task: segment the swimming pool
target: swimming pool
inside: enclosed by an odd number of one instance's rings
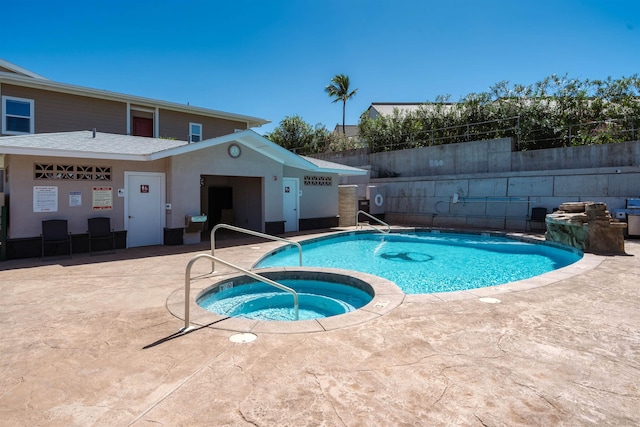
[[[574,263],[582,257],[582,253],[570,248],[563,248],[558,245],[539,244],[486,234],[471,234],[416,231],[410,234],[400,233],[387,234],[360,232],[353,232],[302,242],[304,266],[339,268],[364,272],[385,278],[395,283],[407,294],[418,294],[455,291],[497,285],[533,277]],[[253,267],[274,267],[295,266],[298,262],[298,248],[286,247],[268,254]]]

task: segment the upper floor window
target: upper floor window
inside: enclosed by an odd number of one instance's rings
[[[2,96],[2,133],[12,135],[27,134],[34,133],[34,101],[29,99],[19,98],[7,96]]]
[[[202,139],[202,125],[198,123],[190,123],[189,126],[189,142],[200,142]]]

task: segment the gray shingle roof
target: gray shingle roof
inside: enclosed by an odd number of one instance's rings
[[[345,125],[345,129],[346,137],[350,138],[359,136],[359,129],[358,125]],[[336,134],[341,135],[343,134],[343,128],[341,124],[336,124],[336,125],[333,132]]]
[[[299,156],[321,169],[325,172],[332,172],[340,174],[345,174],[364,175],[366,172],[366,170],[345,165],[327,161],[320,159],[303,156]]]
[[[374,119],[379,116],[393,116],[394,110],[398,110],[402,115],[410,112],[415,112],[421,109],[431,110],[436,108],[438,105],[447,110],[451,108],[454,103],[434,103],[424,102],[422,103],[372,103],[368,110],[368,116]]]
[[[233,142],[237,142],[256,151],[280,164],[308,171],[352,175],[366,174],[364,170],[317,159],[299,156],[272,142],[251,130],[234,133],[194,143],[183,141],[96,132],[95,139],[92,131],[81,131],[0,137],[0,154],[11,154],[37,156],[101,159],[143,161],[156,160]]]
[[[169,149],[187,145],[187,141],[142,137],[96,132],[94,139],[92,131],[75,131],[69,132],[23,135],[19,136],[6,136],[0,138],[0,152],[8,152],[16,154],[61,156],[140,160],[139,156],[146,156]]]

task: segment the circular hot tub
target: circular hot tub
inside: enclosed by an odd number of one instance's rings
[[[196,303],[206,310],[223,316],[238,317],[264,321],[287,321],[320,319],[348,313],[359,309],[370,303],[374,296],[374,289],[369,283],[354,277],[335,273],[315,271],[272,271],[259,274],[294,290],[298,295],[298,311],[296,318],[293,294],[246,276],[237,276],[217,283],[201,292],[196,296]]]

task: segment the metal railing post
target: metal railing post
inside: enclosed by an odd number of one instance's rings
[[[295,320],[299,320],[299,301],[297,292],[291,288],[260,275],[228,262],[209,254],[197,254],[188,263],[185,270],[185,286],[184,327],[179,331],[185,333],[195,328],[191,326],[190,317],[190,293],[191,271],[192,266],[198,259],[205,258],[209,258],[213,261],[218,262],[228,267],[236,270],[254,279],[272,286],[292,294],[294,301],[294,308]]]
[[[356,228],[359,225],[358,218],[360,214],[363,214],[368,217],[387,227],[387,231],[381,230],[378,228],[370,224],[366,224],[368,225],[372,228],[380,232],[385,233],[389,233],[391,229],[389,225],[385,222],[375,217],[364,211],[360,210],[356,213],[355,220],[356,224]]]
[[[247,234],[254,236],[272,240],[285,242],[297,246],[299,250],[299,265],[302,266],[302,248],[300,244],[294,241],[250,230],[226,224],[217,224],[212,230],[210,235],[211,247],[211,256],[214,256],[215,242],[215,233],[218,229],[223,228]],[[212,259],[212,269],[210,273],[213,273],[215,270],[215,263]]]

